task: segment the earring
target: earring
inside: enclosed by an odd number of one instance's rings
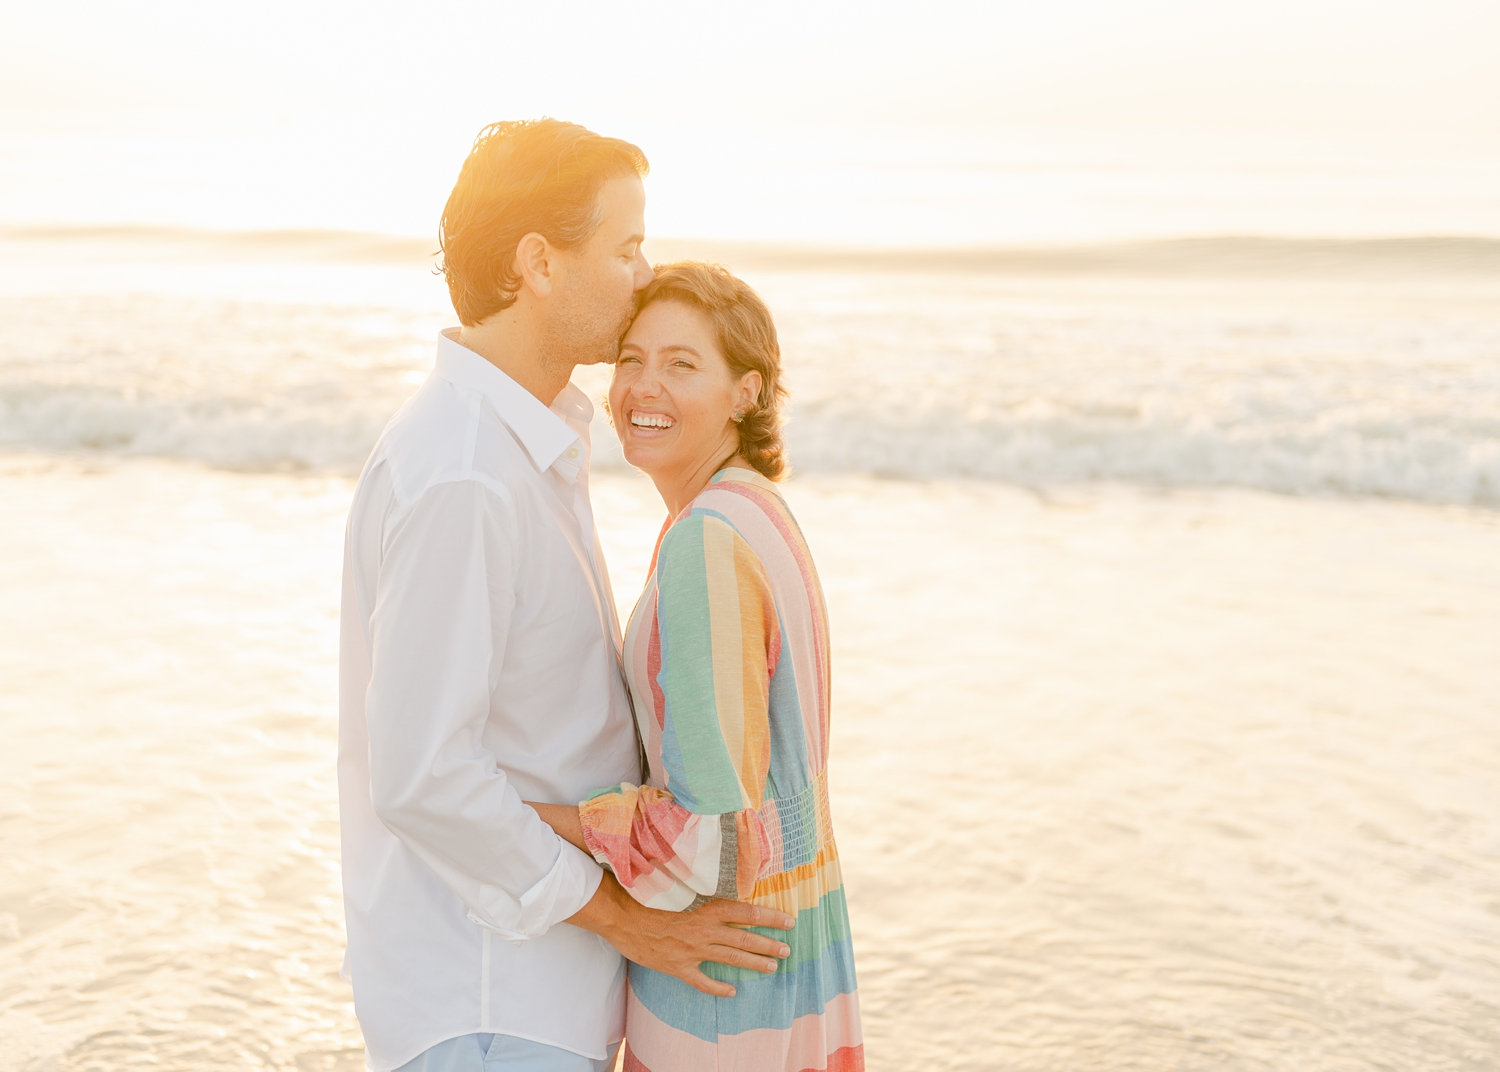
[[[732,419],[734,423],[739,424],[743,421],[744,417],[743,413],[737,411],[732,414]]]

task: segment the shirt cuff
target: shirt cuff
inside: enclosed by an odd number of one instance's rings
[[[518,898],[500,887],[483,884],[479,887],[479,904],[469,906],[467,918],[515,944],[545,934],[552,926],[573,916],[591,900],[602,879],[603,871],[588,855],[559,837],[557,857],[547,872]]]

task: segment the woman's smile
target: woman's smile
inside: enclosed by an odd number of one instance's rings
[[[677,423],[674,419],[664,413],[655,413],[638,410],[632,410],[629,416],[629,422],[631,426],[638,429],[655,430],[666,430],[671,428]]]

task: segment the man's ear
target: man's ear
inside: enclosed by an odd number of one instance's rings
[[[535,232],[530,232],[521,238],[517,246],[514,261],[516,273],[520,276],[521,285],[540,297],[549,296],[552,286],[553,250],[546,238]]]
[[[736,400],[736,409],[741,413],[747,412],[755,407],[762,385],[762,377],[760,371],[750,370],[742,375],[738,384]]]

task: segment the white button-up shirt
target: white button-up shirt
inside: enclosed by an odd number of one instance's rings
[[[522,800],[573,803],[601,787],[640,779],[634,729],[617,662],[619,630],[587,492],[589,400],[570,384],[550,408],[447,333],[439,340],[435,371],[386,427],[358,483],[347,527],[341,616],[339,779],[347,949],[345,964],[372,1069],[395,1068],[445,1038],[472,1032],[508,1033],[599,1059],[623,1033],[623,959],[596,934],[562,923],[590,900],[603,873],[589,857],[557,837]]]

